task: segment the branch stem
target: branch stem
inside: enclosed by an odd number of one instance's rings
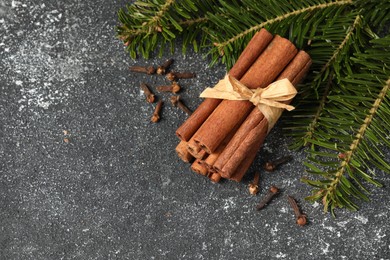
[[[378,109],[385,98],[387,93],[390,88],[390,79],[389,77],[373,104],[363,123],[355,136],[355,138],[352,142],[350,146],[350,150],[345,153],[345,160],[342,161],[338,170],[335,174],[335,177],[332,182],[327,189],[327,191],[323,197],[327,197],[333,194],[337,188],[338,183],[339,184],[348,164],[350,163],[353,156],[359,145],[363,139],[366,131],[373,119]]]
[[[339,6],[344,5],[348,5],[353,3],[353,0],[341,0],[333,2],[315,5],[293,11],[276,17],[251,27],[244,31],[225,41],[221,43],[214,43],[214,44],[217,48],[221,50],[222,49],[227,45],[237,40],[246,36],[246,35],[258,30],[266,26],[267,25],[279,22],[292,16],[298,15],[303,13],[312,11],[318,9],[325,9],[331,6],[337,5]]]

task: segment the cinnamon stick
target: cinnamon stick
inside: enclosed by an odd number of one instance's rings
[[[213,153],[226,136],[238,125],[240,125],[253,108],[253,104],[248,101],[243,101],[223,100],[197,131],[194,135],[194,140],[209,154]],[[264,88],[274,81],[277,76],[296,55],[297,50],[293,44],[288,40],[276,35],[272,41],[243,76],[240,81],[249,88]]]
[[[240,79],[255,61],[258,57],[268,45],[271,41],[273,37],[271,33],[264,29],[262,29],[256,33],[252,39],[250,40],[245,49],[229,72],[233,76],[238,79]],[[176,134],[181,140],[188,141],[205,121],[218,105],[220,104],[221,100],[208,98],[209,99],[205,99],[186,121],[176,130]]]
[[[256,156],[259,149],[264,142],[266,135],[267,134],[264,135],[259,137],[258,142],[259,145],[257,146],[253,146],[248,152],[249,156],[248,154],[247,158],[242,161],[230,178],[232,180],[237,181],[235,182],[240,182],[253,162]]]
[[[191,170],[201,175],[202,175],[206,176],[208,173],[209,172],[208,169],[200,159],[196,159],[191,165]]]
[[[183,161],[188,163],[193,161],[194,159],[194,157],[188,152],[187,147],[187,142],[183,141],[181,141],[176,147],[175,149],[177,154],[179,158],[183,160]]]
[[[252,163],[258,151],[263,143],[267,133],[268,124],[267,120],[257,108],[254,108],[251,113],[244,122],[214,164],[214,169],[225,178],[229,178],[236,181],[240,181]],[[277,80],[287,78],[295,85],[299,83],[310,68],[311,62],[310,56],[305,51],[300,51],[294,58],[293,60],[278,77]]]
[[[219,173],[211,172],[210,172],[208,176],[211,181],[216,183],[220,181],[222,177],[221,176]]]
[[[220,173],[222,177],[227,178],[233,179],[239,182],[243,176],[237,176],[237,172],[242,172],[247,170],[253,161],[260,147],[263,143],[267,134],[268,125],[267,121],[264,117],[254,128],[247,132],[246,136],[241,144],[234,153],[229,159],[223,167]]]
[[[256,33],[248,43],[236,62],[229,72],[229,74],[238,79],[241,79],[242,77],[257,59],[269,44],[273,38],[272,34],[267,31],[267,30],[263,28]]]
[[[286,78],[295,86],[297,86],[302,80],[307,73],[312,63],[312,61],[309,55],[304,51],[302,50],[298,52],[298,53],[290,63],[282,72],[278,77],[276,80],[278,80]]]
[[[191,140],[190,139],[193,135],[212,112],[218,106],[221,101],[220,99],[206,98],[198,107],[176,131],[176,135],[178,136],[180,140],[187,141]]]
[[[192,137],[187,144],[187,150],[196,158],[195,162],[191,165],[191,169],[196,172],[203,175],[207,175],[211,181],[215,182],[219,182],[222,176],[214,170],[212,166],[215,161],[222,152],[228,143],[232,136],[233,135],[228,135],[218,148],[213,154],[208,154],[203,150],[201,150],[193,140]]]
[[[229,143],[232,138],[235,134],[238,128],[237,126],[231,133],[227,136],[225,138],[222,142],[218,147],[215,152],[208,155],[207,158],[204,159],[204,164],[209,168],[209,172],[210,171],[216,172],[213,166],[214,166],[215,161],[216,161],[225,149],[226,147]]]
[[[195,142],[193,138],[191,138],[187,143],[186,147],[188,152],[189,153],[194,157],[201,160],[202,159],[204,159],[207,155],[207,153],[199,147],[199,145]]]
[[[241,162],[240,162],[238,158],[234,158],[234,156],[239,148],[245,140],[251,130],[256,128],[261,122],[264,118],[263,114],[262,114],[258,108],[254,108],[232,138],[228,144],[215,161],[213,165],[214,169],[219,173],[225,178],[230,178],[232,174],[236,169],[236,168],[229,169],[228,172],[224,172],[223,169],[227,164],[233,167],[238,167]],[[229,160],[233,157],[232,161],[228,164]],[[264,130],[267,131],[267,129]]]

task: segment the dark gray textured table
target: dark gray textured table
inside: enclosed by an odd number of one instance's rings
[[[307,203],[302,199],[309,194],[310,188],[298,180],[304,174],[304,152],[292,152],[287,149],[288,141],[278,126],[271,133],[249,173],[242,183],[228,182],[213,184],[205,178],[191,172],[188,166],[177,158],[174,149],[178,141],[173,132],[187,116],[169,104],[167,95],[158,95],[167,102],[163,109],[163,119],[157,125],[149,122],[153,107],[145,102],[138,83],[144,81],[153,86],[167,82],[162,77],[130,74],[127,67],[133,64],[159,64],[171,55],[149,60],[131,60],[115,36],[116,13],[127,1],[36,0],[0,1],[0,259],[390,259],[390,207],[388,203],[390,194],[390,177],[378,171],[376,178],[386,186],[382,189],[371,187],[371,203],[359,203],[362,209],[357,212],[338,210],[336,220],[328,214],[323,214],[321,205]],[[201,54],[189,53],[184,57],[179,51],[175,53],[174,69],[196,71],[198,78],[179,81],[184,88],[181,97],[193,109],[202,101],[197,97],[203,88],[224,76],[224,66],[217,66],[210,69]],[[275,157],[291,153],[295,159],[275,173],[262,173],[260,195],[255,197],[248,195],[247,185],[255,169],[262,165],[264,151]],[[311,222],[303,228],[296,225],[293,214],[285,198],[286,194],[295,195]],[[271,183],[283,187],[283,193],[268,207],[259,213],[253,209]],[[69,144],[62,141],[69,136]]]

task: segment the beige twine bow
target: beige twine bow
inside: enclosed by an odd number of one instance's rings
[[[279,80],[272,83],[265,88],[251,89],[248,88],[236,79],[228,74],[224,78],[217,83],[213,88],[206,88],[199,96],[203,98],[212,98],[234,100],[247,100],[253,103],[264,115],[267,119],[268,123],[268,132],[271,130],[281,115],[284,109],[290,111],[295,108],[292,106],[281,102],[288,101],[294,98],[297,93],[297,91],[290,81],[286,79]]]

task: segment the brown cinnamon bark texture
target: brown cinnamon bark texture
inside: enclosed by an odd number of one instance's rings
[[[239,126],[238,126],[230,132],[228,136],[225,137],[225,138],[214,152],[210,154],[203,160],[205,165],[208,167],[209,171],[211,171],[215,172],[214,168],[213,166],[215,162],[225,150],[226,146],[230,143],[230,141],[235,134]]]
[[[266,132],[266,128],[268,127],[261,126],[253,130],[253,133],[259,133],[257,137],[256,137],[254,141],[257,145],[252,145],[247,152],[248,153],[247,157],[243,159],[230,178],[230,179],[235,181],[240,182],[254,160],[257,154],[267,135]]]
[[[246,72],[272,40],[273,37],[271,33],[264,29],[262,29],[258,32],[257,32],[247,45],[245,49],[229,72],[234,78],[240,79]],[[220,104],[221,100],[208,98],[203,101],[200,105],[184,123],[176,130],[176,134],[181,140],[188,141],[205,121],[218,105]]]
[[[191,170],[197,173],[202,175],[207,176],[209,171],[208,170],[208,169],[200,159],[196,159],[191,165]]]
[[[183,160],[185,162],[192,162],[194,159],[194,157],[188,152],[187,147],[187,142],[183,141],[181,141],[176,147],[176,152],[179,158]]]
[[[210,172],[208,176],[211,181],[216,183],[220,181],[221,179],[221,175],[217,173],[213,172]]]
[[[310,56],[306,52],[301,50],[298,53],[290,63],[283,71],[278,77],[277,80],[283,79],[286,78],[295,86],[300,83],[308,71],[312,63]]]
[[[248,101],[241,101],[223,100],[197,131],[194,135],[194,139],[208,154],[213,153],[226,136],[238,125],[240,125],[253,108],[253,104]],[[276,35],[261,55],[257,59],[239,81],[249,88],[264,88],[274,81],[276,78],[297,53],[295,46],[288,40]]]
[[[259,109],[255,108],[251,112],[232,138],[225,148],[218,157],[215,161],[213,165],[214,170],[222,175],[223,178],[230,178],[235,169],[231,169],[226,172],[222,172],[224,167],[229,161],[233,157],[232,161],[237,165],[234,166],[238,167],[241,162],[238,162],[234,155],[236,154],[237,150],[242,144],[247,137],[250,131],[258,126],[264,118],[263,114],[261,113]],[[230,165],[233,163],[231,161]]]
[[[240,146],[236,149],[234,153],[229,159],[223,166],[222,171],[219,172],[222,177],[236,180],[240,181],[243,175],[238,177],[236,172],[241,172],[245,173],[252,163],[260,147],[264,141],[267,134],[268,125],[267,121],[264,117],[256,126],[248,131]],[[239,177],[239,180],[236,178]]]

